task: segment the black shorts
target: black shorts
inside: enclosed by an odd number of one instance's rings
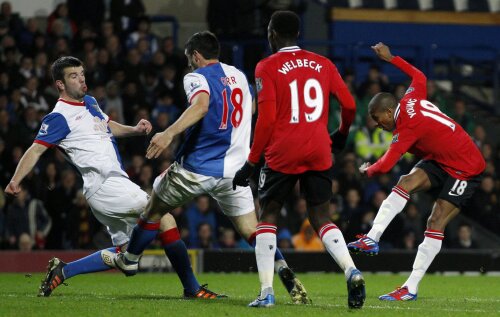
[[[435,198],[439,198],[447,201],[453,204],[459,208],[463,207],[472,196],[480,184],[483,177],[483,173],[475,176],[468,180],[461,180],[453,177],[441,168],[435,161],[429,160],[421,160],[414,166],[421,169],[429,176],[431,184],[431,188],[430,192]]]
[[[282,205],[298,181],[300,181],[300,189],[309,205],[318,205],[330,200],[332,196],[332,190],[331,190],[333,175],[333,168],[323,171],[308,171],[301,174],[286,174],[275,171],[270,168],[266,164],[261,170],[259,178],[259,183],[258,190],[261,207],[270,201],[274,201]]]

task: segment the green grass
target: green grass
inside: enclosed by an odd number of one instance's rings
[[[454,316],[500,316],[500,277],[484,276],[450,276],[432,275],[426,276],[420,286],[419,299],[415,302],[380,302],[376,297],[391,290],[405,280],[406,276],[365,274],[367,286],[367,298],[363,310],[347,310],[346,288],[343,276],[336,274],[303,273],[298,275],[306,287],[313,301],[313,305],[302,306],[292,305],[284,289],[275,277],[275,286],[277,305],[270,309],[252,309],[245,306],[257,296],[259,286],[257,274],[199,274],[199,280],[209,284],[210,289],[228,294],[231,298],[222,300],[184,300],[181,296],[181,285],[174,274],[140,274],[134,277],[126,278],[119,274],[100,273],[74,277],[67,281],[69,286],[59,286],[49,298],[37,298],[37,289],[43,274],[34,274],[30,277],[23,274],[0,274],[0,316],[110,316],[117,317],[140,316],[294,316],[308,317],[349,315],[368,316]]]

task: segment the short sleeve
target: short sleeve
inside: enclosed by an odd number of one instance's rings
[[[256,67],[255,74],[256,88],[258,96],[258,102],[269,101],[276,101],[276,88],[275,81],[271,77],[265,70],[266,63],[259,62]]]
[[[42,121],[40,129],[34,141],[36,143],[44,145],[48,147],[52,147],[60,143],[70,132],[70,130],[66,120],[60,113],[51,113],[44,117]]]
[[[189,73],[184,76],[184,88],[189,104],[192,100],[198,93],[204,92],[210,95],[210,89],[208,83],[206,79],[203,75],[196,73]]]

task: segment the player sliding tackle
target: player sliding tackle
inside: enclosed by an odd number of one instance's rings
[[[141,222],[134,229],[127,252],[116,257],[116,265],[127,275],[134,275],[137,271],[139,257],[156,235],[155,228],[163,215],[203,194],[209,194],[218,202],[224,214],[228,216],[242,237],[246,238],[251,245],[255,245],[255,236],[257,221],[252,193],[249,188],[240,187],[234,192],[232,188],[232,179],[238,167],[243,164],[249,152],[253,99],[250,87],[244,74],[234,67],[218,61],[220,50],[218,40],[212,33],[205,31],[193,35],[186,44],[185,53],[193,72],[184,76],[184,86],[190,105],[177,121],[164,131],[154,136],[147,151],[147,159],[155,158],[170,145],[174,137],[186,131],[184,143],[179,150],[176,160],[166,171],[155,180],[153,192]],[[277,250],[274,266],[291,296],[294,303],[309,303],[306,290],[287,265],[281,253]]]
[[[4,191],[8,194],[17,195],[20,190],[20,183],[36,164],[44,152],[49,148],[56,146],[67,154],[68,159],[79,171],[83,179],[83,192],[96,218],[107,227],[114,247],[98,251],[86,257],[66,264],[58,258],[54,258],[49,261],[48,271],[39,288],[39,296],[50,296],[53,290],[66,280],[80,274],[110,270],[114,266],[113,259],[116,253],[125,250],[133,227],[139,215],[146,207],[148,195],[129,179],[122,166],[120,156],[117,150],[115,137],[124,137],[149,134],[152,128],[150,123],[143,119],[134,127],[120,124],[111,120],[100,108],[95,98],[86,94],[87,90],[83,63],[75,57],[67,56],[58,59],[52,64],[51,71],[54,82],[59,92],[59,99],[51,113],[44,117],[40,130],[32,145],[22,157],[10,182]],[[161,240],[164,250],[183,284],[185,297],[217,298],[219,295],[200,285],[193,273],[185,244],[181,239],[174,218],[170,215],[165,215],[155,229]]]
[[[344,272],[347,283],[349,308],[359,308],[363,306],[365,295],[364,279],[355,266],[347,249],[343,235],[337,226],[331,222],[329,215],[329,202],[331,198],[332,172],[332,149],[339,150],[344,148],[350,126],[355,116],[355,102],[334,65],[329,59],[297,47],[300,22],[299,18],[295,13],[288,11],[277,11],[272,16],[268,28],[268,39],[273,55],[259,62],[255,71],[259,104],[259,116],[250,155],[235,176],[233,184],[238,191],[242,188],[237,186],[248,186],[248,179],[253,173],[256,165],[264,153],[266,164],[261,171],[259,186],[259,196],[262,212],[257,230],[256,245],[256,257],[261,285],[260,296],[248,306],[255,307],[269,307],[275,304],[273,285],[273,261],[276,249],[276,220],[285,200],[298,181],[307,202],[310,222],[321,239],[326,249]],[[327,130],[329,94],[333,94],[341,101],[342,121],[338,130],[330,137]]]
[[[380,296],[379,300],[399,301],[416,300],[419,283],[433,260],[440,250],[444,236],[444,230],[449,221],[457,215],[460,209],[471,197],[480,183],[485,166],[485,162],[478,148],[461,126],[441,112],[438,107],[426,100],[426,78],[424,74],[400,57],[392,55],[388,47],[381,42],[371,48],[382,60],[392,63],[412,78],[411,84],[399,105],[394,95],[387,93],[380,93],[374,96],[369,104],[369,112],[380,128],[393,132],[393,140],[389,149],[375,164],[365,163],[358,170],[369,177],[389,172],[404,153],[408,152],[422,157],[409,174],[402,176],[392,192],[382,204],[375,219],[371,230],[358,240],[348,244],[350,251],[355,253],[359,252],[372,255],[377,254],[379,250],[378,243],[383,233],[395,216],[403,210],[412,193],[432,190],[436,198],[430,217],[428,218],[424,241],[419,246],[411,275],[403,286],[390,293]]]

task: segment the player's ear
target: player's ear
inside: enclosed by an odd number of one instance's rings
[[[63,81],[59,80],[56,80],[55,85],[56,83],[56,87],[59,89],[57,90],[63,90],[65,89],[65,85],[64,85]]]

